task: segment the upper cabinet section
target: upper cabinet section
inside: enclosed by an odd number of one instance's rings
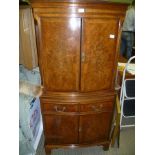
[[[124,4],[116,4],[100,1],[51,1],[34,1],[35,0],[31,1],[35,20],[35,27],[36,29],[39,60],[39,64],[42,78],[42,83],[46,92],[84,92],[107,91],[114,91],[115,78],[117,66],[117,62],[119,43],[120,38],[121,34],[121,27],[127,6]]]

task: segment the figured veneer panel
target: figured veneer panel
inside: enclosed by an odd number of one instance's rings
[[[81,92],[96,91],[108,89],[110,89],[109,90],[114,88],[114,79],[116,67],[115,68],[116,56],[116,45],[118,29],[118,22],[117,18],[84,18],[83,20],[82,33],[83,31],[82,38],[82,54],[83,52],[85,58],[82,64],[81,73]],[[112,39],[111,37],[112,34]]]
[[[82,143],[93,143],[101,141],[105,141],[109,139],[109,134],[111,122],[112,117],[112,113],[108,112],[102,112],[104,113],[92,114],[82,115],[80,116],[79,133],[80,139],[79,137],[79,142]]]
[[[41,48],[40,52],[39,57],[43,78],[43,83],[44,87],[46,90],[55,91],[78,91],[79,89],[79,79],[80,57],[80,25],[81,19],[79,18],[52,18],[40,17],[41,24],[39,29],[40,31],[39,35],[40,35],[42,39],[41,38],[40,44]]]
[[[44,121],[44,132],[46,141],[45,142],[49,144],[77,144],[78,142],[78,116],[68,115],[43,115]]]

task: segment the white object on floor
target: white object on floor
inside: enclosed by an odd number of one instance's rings
[[[19,150],[21,155],[35,155],[38,147],[43,130],[42,119],[40,109],[40,102],[39,98],[35,98],[31,96],[28,96],[20,94],[19,99],[19,119],[20,123],[19,134]],[[33,71],[28,70],[22,65],[20,65],[19,68],[19,79],[21,80],[25,80],[33,84],[40,84],[41,82],[40,76],[39,69],[38,67],[32,70]]]
[[[127,68],[127,72],[133,75],[135,75],[135,64],[129,63],[131,64],[128,64]],[[125,68],[126,64],[127,63],[120,63],[119,61],[118,66],[121,67]]]
[[[135,67],[132,63],[131,65],[131,62],[134,58],[135,60],[135,56],[134,56],[130,58],[126,64],[125,62],[125,67],[123,71],[122,83],[120,97],[121,114],[120,123],[120,128],[125,127],[132,127],[136,125],[134,124],[129,124],[123,125],[122,123],[122,119],[125,118],[135,118],[135,117],[134,113],[130,115],[129,114],[127,115],[124,114],[124,110],[125,102],[126,101],[130,101],[129,103],[131,104],[130,105],[136,105],[135,104],[134,102],[135,102],[135,96],[133,92],[132,96],[128,96],[126,92],[127,92],[127,88],[126,86],[127,82],[132,81],[130,82],[135,82],[135,78],[131,79],[126,79],[126,71],[129,72],[129,71],[133,71],[134,75],[135,73]],[[130,91],[134,92],[135,87],[132,87],[132,91],[130,87]],[[132,103],[131,101],[133,101]],[[132,104],[133,103],[134,103],[134,104]]]

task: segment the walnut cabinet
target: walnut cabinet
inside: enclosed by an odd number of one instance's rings
[[[45,140],[45,145],[46,153],[49,153],[52,148],[63,147],[72,147],[92,145],[102,145],[105,149],[109,147],[111,138],[110,137],[113,113],[115,101],[115,90],[114,90],[117,65],[117,61],[121,31],[121,27],[127,6],[124,4],[111,3],[98,0],[76,1],[67,0],[63,1],[55,0],[51,1],[47,0],[31,0],[31,4],[35,21],[35,27],[36,33],[39,65],[41,73],[42,81],[44,88],[44,92],[41,98],[41,108],[43,117]]]

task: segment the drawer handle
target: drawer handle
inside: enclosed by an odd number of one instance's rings
[[[64,112],[66,108],[67,107],[64,107],[61,109],[56,106],[54,106],[55,111],[58,112]]]
[[[101,105],[97,106],[93,106],[95,105],[91,106],[93,110],[97,111],[101,111],[103,107],[102,103]]]

